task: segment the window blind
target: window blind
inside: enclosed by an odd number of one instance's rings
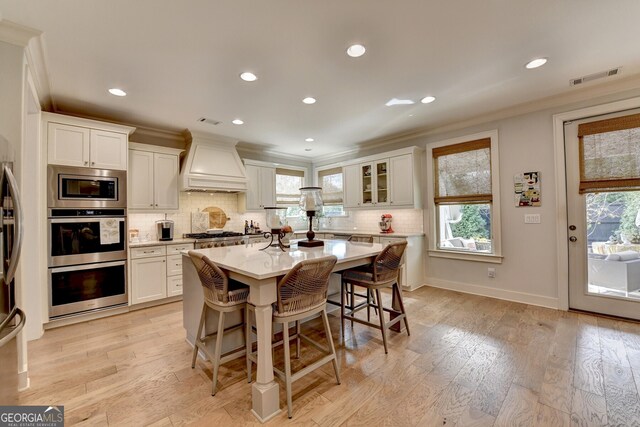
[[[300,188],[304,186],[304,171],[291,169],[280,168],[276,168],[276,206],[289,206],[293,207],[298,206],[300,195],[299,187]]]
[[[586,123],[578,125],[580,176],[579,193],[615,191],[640,189],[640,114],[626,116]]]
[[[322,195],[324,204],[328,206],[331,205],[343,205],[343,172],[341,167],[328,169],[319,171],[318,176],[319,183],[322,188]]]
[[[435,148],[431,151],[434,163],[435,195],[434,200],[435,204],[456,204],[474,202],[492,202],[491,175],[491,138],[477,140]]]

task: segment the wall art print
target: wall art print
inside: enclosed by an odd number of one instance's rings
[[[541,195],[540,172],[526,172],[514,175],[515,207],[537,207],[541,206]]]

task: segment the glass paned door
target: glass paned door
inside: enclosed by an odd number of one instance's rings
[[[640,319],[640,189],[633,186],[611,188],[591,186],[585,182],[585,168],[589,165],[607,165],[611,157],[605,145],[601,151],[592,148],[581,150],[578,135],[580,125],[606,119],[638,113],[634,111],[615,114],[566,123],[564,128],[567,181],[567,198],[569,265],[569,304],[570,308],[629,318]],[[584,164],[581,181],[581,160]],[[612,181],[616,177],[606,177]]]

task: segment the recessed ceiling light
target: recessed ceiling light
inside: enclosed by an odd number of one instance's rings
[[[421,103],[425,104],[432,103],[436,98],[432,96],[425,96],[421,101]]]
[[[543,65],[547,62],[548,59],[546,58],[538,58],[533,60],[532,60],[525,65],[526,68],[528,69],[532,69],[537,68]]]
[[[107,91],[110,93],[116,96],[123,97],[127,95],[127,93],[121,89],[117,88],[112,88]]]
[[[358,44],[355,44],[347,48],[347,53],[350,57],[354,57],[354,58],[362,56],[366,52],[366,48],[362,45]]]
[[[307,97],[303,99],[302,102],[306,104],[312,104],[316,103],[316,99],[312,97]]]
[[[240,125],[244,124],[243,120],[239,119],[236,119],[232,120],[232,123],[236,125]]]
[[[314,139],[312,138],[306,138],[305,141],[308,142],[314,142]]]
[[[310,148],[305,148],[305,151],[310,152],[308,151],[312,151],[312,149]]]
[[[410,105],[416,103],[412,100],[408,99],[400,99],[394,98],[390,100],[384,105],[388,106],[401,105]]]
[[[240,74],[240,78],[245,81],[250,82],[257,80],[257,76],[254,74],[250,72],[244,72]]]

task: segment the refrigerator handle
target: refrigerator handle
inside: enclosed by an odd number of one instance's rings
[[[9,167],[5,165],[4,168],[4,176],[6,177],[9,184],[11,196],[13,202],[15,227],[14,236],[14,243],[5,275],[5,283],[11,283],[15,275],[19,259],[22,241],[23,230],[22,226],[23,220],[23,213],[17,183],[13,174]]]
[[[6,319],[8,319],[7,323],[13,320],[17,314],[20,318],[20,323],[14,327],[10,333],[4,337],[0,339],[0,348],[2,347],[10,341],[14,339],[18,333],[22,330],[26,322],[26,317],[23,311],[16,307],[12,312],[13,314]],[[0,333],[3,331],[0,327]],[[5,322],[2,323],[5,324]]]

